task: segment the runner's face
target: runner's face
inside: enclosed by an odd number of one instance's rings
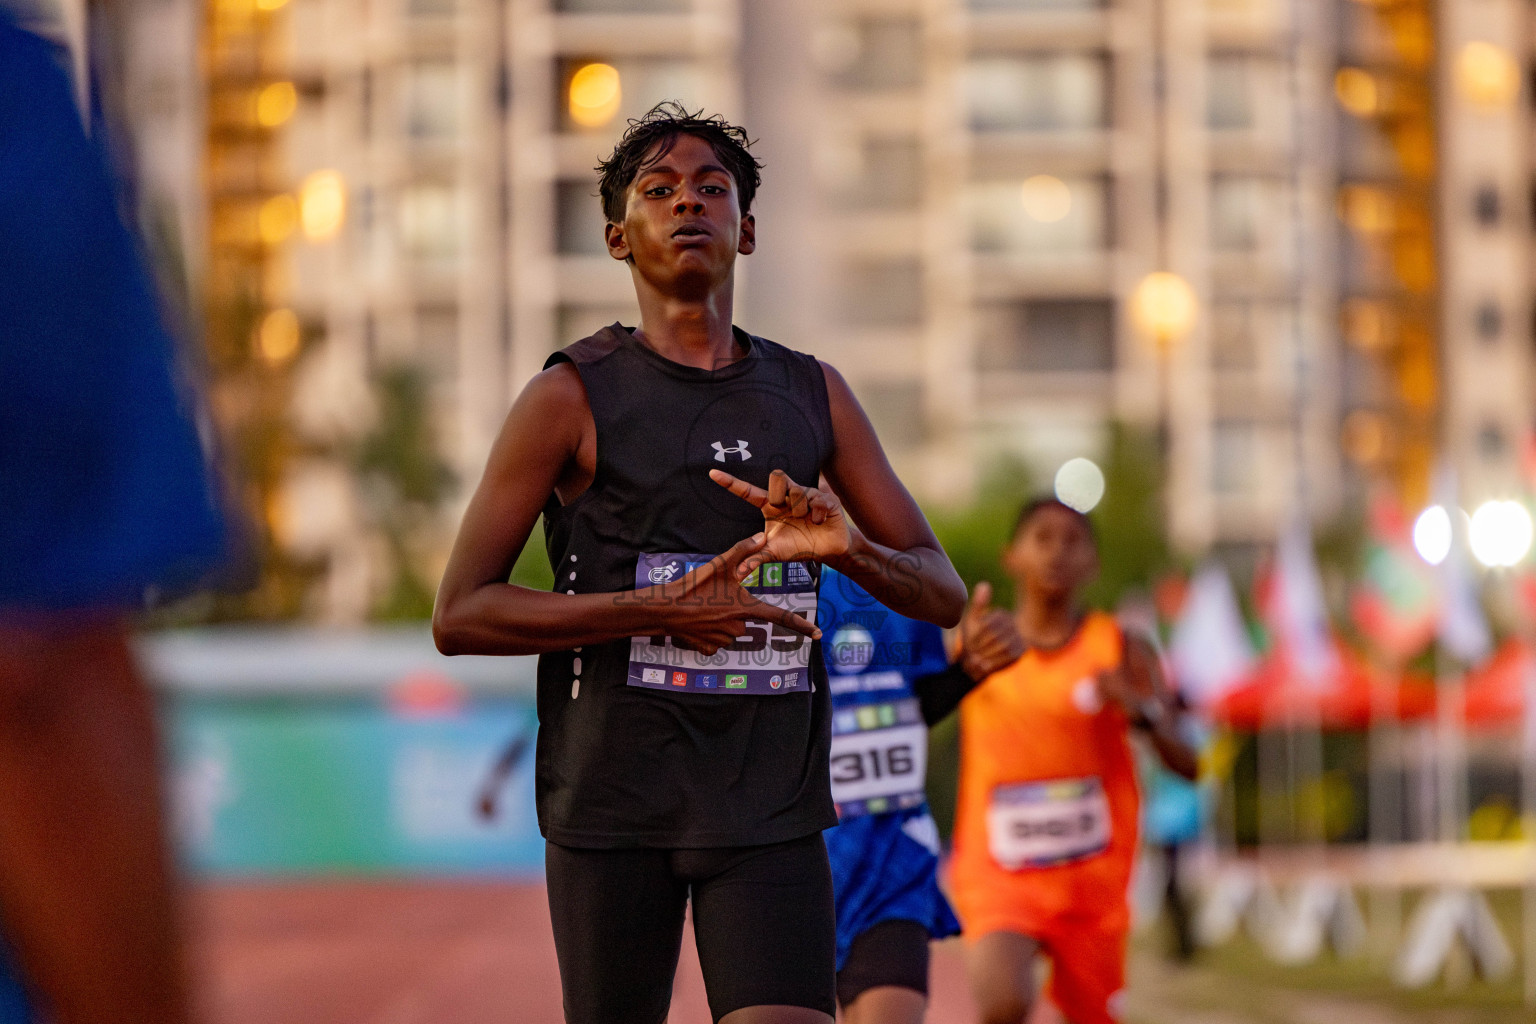
[[[636,271],[663,292],[683,294],[706,293],[729,279],[737,254],[749,254],[754,249],[754,223],[751,215],[741,215],[736,182],[708,142],[693,135],[677,135],[673,148],[663,156],[649,155],[628,191],[624,223],[606,227],[609,252],[615,259],[633,258]]]
[[[1046,598],[1062,597],[1073,592],[1093,578],[1097,570],[1097,555],[1093,539],[1086,526],[1072,512],[1053,506],[1046,506],[1036,512],[1019,532],[1004,555],[1005,567],[1014,579],[1020,592],[1030,592]]]

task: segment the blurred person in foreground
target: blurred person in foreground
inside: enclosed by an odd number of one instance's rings
[[[178,1024],[189,1017],[171,859],[166,843],[154,708],[130,650],[127,616],[151,590],[187,586],[208,572],[222,553],[225,534],[190,409],[146,268],[116,208],[113,184],[99,147],[85,135],[58,48],[23,29],[0,6],[0,919],[42,1017],[58,1024],[101,1022]]]
[[[546,845],[546,883],[567,1021],[573,1024],[660,1024],[667,1016],[688,908],[711,1012],[722,1024],[830,1024],[836,1011],[832,881],[822,831],[837,822],[829,785],[830,706],[814,618],[821,566],[844,572],[893,610],[948,627],[962,617],[965,589],[843,378],[815,357],[751,335],[733,324],[735,262],[756,248],[751,203],[761,177],[743,128],[666,103],[632,122],[600,170],[608,253],[628,266],[640,310],[639,328],[614,324],[553,354],[513,404],[465,515],[438,593],[432,626],[444,654],[539,655],[535,802]],[[506,582],[541,513],[556,592],[540,592]],[[823,473],[836,493],[814,486]]]
[[[1098,570],[1095,532],[1085,515],[1050,497],[1025,505],[1001,559],[1019,600],[1012,620],[989,618],[985,627],[1016,633],[1025,654],[981,684],[961,702],[961,759],[951,887],[964,930],[973,992],[984,1024],[1021,1024],[1035,1004],[1035,962],[1042,955],[1052,960],[1051,999],[1071,1024],[1106,1024],[1118,1020],[1129,922],[1128,888],[1137,847],[1138,791],[1129,733],[1142,732],[1164,764],[1189,779],[1197,773],[1196,756],[1182,738],[1179,709],[1162,678],[1155,652],[1146,640],[1125,634],[1112,615],[1082,610],[1078,595]]]

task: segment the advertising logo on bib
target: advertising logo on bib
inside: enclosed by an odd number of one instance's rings
[[[783,680],[782,676],[778,674],[773,674],[769,680],[769,684],[772,689],[777,690],[781,688],[783,684]]]
[[[733,689],[745,689],[748,685],[747,676],[744,674],[726,674],[724,688]]]
[[[784,684],[786,688],[792,689],[797,688],[799,681],[799,671],[785,673],[784,678]]]
[[[668,583],[679,574],[680,566],[676,561],[665,565],[652,567],[649,572],[649,579],[652,584],[661,584]]]
[[[673,671],[671,681],[673,686],[680,687],[686,687],[688,683],[688,673],[685,671]]]
[[[767,563],[762,566],[762,585],[776,587],[783,585],[783,563]]]
[[[663,684],[665,681],[665,674],[663,670],[659,668],[644,668],[642,671],[642,678],[643,682],[655,684]]]
[[[699,674],[695,676],[695,683],[698,687],[710,689],[717,687],[717,676],[714,674]]]

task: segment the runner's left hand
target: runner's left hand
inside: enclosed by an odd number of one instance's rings
[[[840,501],[833,492],[795,483],[784,471],[776,469],[771,473],[767,490],[760,488],[720,470],[710,470],[712,481],[762,510],[766,546],[740,563],[738,577],[743,578],[764,562],[802,559],[823,562],[847,553],[853,545],[853,529],[843,512]]]

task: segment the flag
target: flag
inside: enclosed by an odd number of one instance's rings
[[[1452,542],[1445,558],[1437,568],[1441,594],[1438,639],[1445,651],[1466,664],[1481,662],[1491,651],[1492,640],[1477,594],[1471,568],[1467,559],[1467,535],[1465,519],[1457,502],[1457,486],[1454,470],[1443,465],[1436,473],[1435,501],[1448,512],[1452,527]]]
[[[1254,666],[1254,655],[1229,577],[1219,563],[1207,562],[1199,568],[1189,585],[1188,592],[1170,640],[1169,658],[1176,684],[1187,700],[1196,706],[1209,706],[1241,682]]]
[[[1332,640],[1320,576],[1314,559],[1310,530],[1305,520],[1298,516],[1282,535],[1278,544],[1273,575],[1263,609],[1267,626],[1301,679],[1313,684],[1320,684],[1335,674],[1338,667],[1338,655]]]
[[[1360,580],[1351,595],[1351,614],[1358,628],[1379,651],[1398,659],[1407,659],[1422,649],[1435,635],[1439,614],[1436,575],[1413,548],[1410,528],[1395,498],[1384,492],[1373,499],[1368,520],[1369,533]]]

